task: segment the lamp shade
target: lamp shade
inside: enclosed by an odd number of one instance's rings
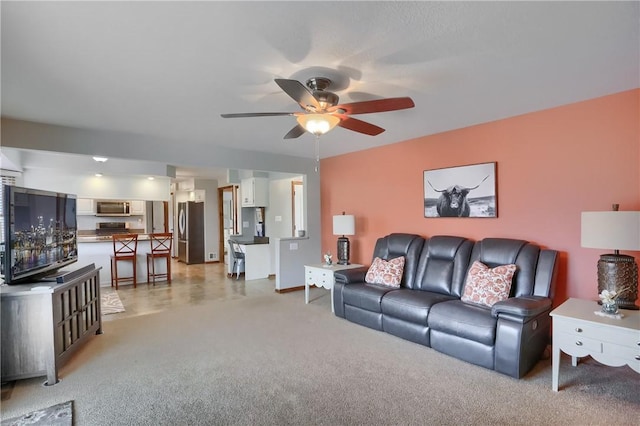
[[[338,117],[331,114],[305,114],[297,116],[298,123],[307,131],[315,135],[323,135],[335,127],[340,121]]]
[[[587,248],[593,248],[619,250],[630,250],[635,251],[640,250],[640,211],[603,211],[601,212],[582,212],[581,223],[581,246]]]
[[[346,215],[337,215],[333,216],[333,235],[355,235],[355,217],[352,215]]]

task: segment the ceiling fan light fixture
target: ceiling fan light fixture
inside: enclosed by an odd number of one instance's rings
[[[317,136],[325,134],[331,130],[340,122],[340,118],[331,114],[304,114],[297,117],[298,123],[308,132]]]

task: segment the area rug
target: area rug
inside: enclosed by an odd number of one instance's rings
[[[101,309],[102,315],[114,314],[115,313],[124,312],[125,308],[116,291],[109,291],[101,293]]]
[[[3,426],[40,425],[45,426],[70,426],[73,424],[72,415],[72,407],[73,401],[68,401],[50,407],[34,411],[24,415],[4,420],[0,424]]]

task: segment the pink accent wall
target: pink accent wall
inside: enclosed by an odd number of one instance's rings
[[[560,272],[555,305],[570,297],[597,299],[597,260],[607,250],[583,249],[580,245],[580,212],[610,210],[613,203],[620,203],[620,210],[640,210],[640,88],[617,94],[371,149],[321,160],[321,191],[322,243],[323,252],[336,253],[336,237],[332,235],[332,215],[344,212],[356,215],[356,235],[351,237],[351,262],[369,265],[376,239],[392,232],[416,233],[427,237],[435,235],[457,235],[477,240],[487,237],[499,237],[523,239],[561,252]],[[498,218],[423,218],[423,170],[497,161]],[[634,256],[640,264],[640,252],[621,252]]]

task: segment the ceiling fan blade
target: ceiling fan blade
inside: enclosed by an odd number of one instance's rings
[[[385,129],[375,125],[344,115],[337,115],[342,119],[338,124],[338,126],[357,132],[373,136],[377,135],[385,131]]]
[[[292,128],[284,137],[284,139],[292,139],[297,138],[304,134],[306,131],[303,127],[298,124],[298,125]]]
[[[413,101],[410,97],[400,97],[396,98],[389,98],[376,100],[348,103],[335,106],[327,109],[327,112],[331,112],[340,110],[344,111],[344,114],[362,114],[392,111],[410,108],[414,107],[415,105]]]
[[[238,113],[224,114],[220,114],[222,118],[234,118],[255,117],[278,116],[292,116],[296,114],[292,112],[264,112],[262,113]]]
[[[283,79],[275,79],[275,81],[281,89],[297,102],[305,111],[308,107],[312,107],[318,110],[321,106],[310,90],[297,80]]]

